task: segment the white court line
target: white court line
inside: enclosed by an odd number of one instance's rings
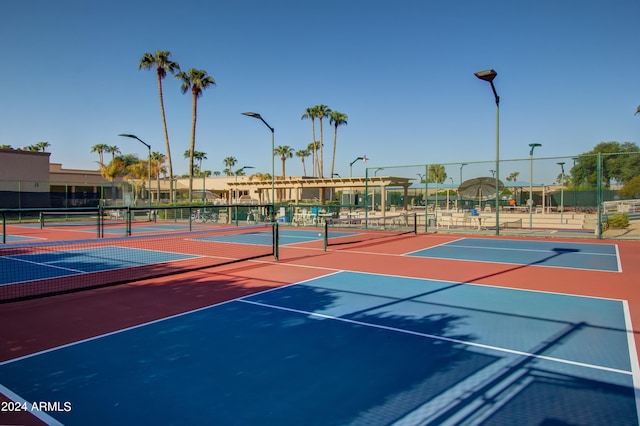
[[[527,352],[467,341],[408,330],[387,326],[369,323],[307,311],[256,302],[243,299],[237,301],[264,307],[327,319],[368,327],[375,328],[437,340],[485,349],[532,358],[555,362],[598,370],[627,375],[632,375],[632,372],[608,367],[573,361],[548,356],[532,354]]]
[[[0,384],[0,393],[2,394],[14,402],[27,405],[27,412],[40,420],[49,426],[63,426],[63,424],[52,417],[44,411],[38,410],[34,410],[32,411],[28,409],[32,404],[28,401],[13,392],[4,386]]]
[[[447,246],[451,246],[459,248],[465,248],[487,250],[517,251],[525,252],[548,253],[556,253],[556,250],[526,249],[517,248],[501,247],[474,246],[472,245],[457,245],[453,242],[443,245]],[[616,256],[616,253],[602,253],[580,252],[571,252],[567,254],[598,256]],[[433,248],[439,246],[433,246],[424,250],[429,250]]]
[[[633,329],[630,311],[627,301],[623,301],[623,305],[628,344],[629,348],[629,352],[632,375],[634,385],[634,389],[636,408],[636,412],[639,424],[640,422],[640,365],[638,361],[638,356]]]

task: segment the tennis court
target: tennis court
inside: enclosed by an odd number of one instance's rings
[[[280,252],[278,261],[270,256],[126,284],[0,305],[5,320],[0,328],[7,338],[0,352],[0,394],[28,410],[1,416],[28,424],[114,424],[126,419],[127,424],[378,424],[639,424],[637,391],[640,381],[634,326],[640,319],[640,298],[635,284],[640,273],[640,246],[628,241],[616,245],[559,240],[468,238],[430,234],[385,236],[368,240],[371,231],[341,231],[353,235],[353,243],[324,247],[321,230],[284,228],[279,231]],[[206,258],[206,247],[245,250],[272,245],[273,235],[264,229],[247,229],[244,233],[181,236],[185,246],[172,244],[151,251]],[[589,265],[602,257],[614,257],[603,263],[617,267],[595,269]],[[474,258],[474,251],[504,253],[483,259]],[[50,402],[48,409],[33,410],[33,402]],[[545,263],[548,256],[569,258],[561,263]],[[166,266],[192,261],[169,258]],[[524,258],[507,255],[524,250],[530,253]],[[442,246],[456,255],[441,255]]]
[[[544,241],[508,240],[468,238],[463,238],[426,249],[411,253],[412,256],[468,260],[487,262],[497,262],[522,265],[533,264],[540,266],[545,266],[608,271],[617,272],[621,270],[616,246],[612,244],[597,244],[568,242],[560,240]]]

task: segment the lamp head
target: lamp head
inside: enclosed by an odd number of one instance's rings
[[[492,69],[487,70],[474,73],[476,77],[480,79],[488,82],[492,82],[497,75],[496,71]]]
[[[242,114],[247,116],[255,118],[260,119],[262,118],[260,114],[252,112],[243,112]]]

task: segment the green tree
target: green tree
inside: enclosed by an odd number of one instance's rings
[[[0,149],[13,149],[13,147],[11,145],[7,144],[2,144],[1,146],[0,144]]]
[[[309,156],[311,154],[310,153],[309,149],[302,149],[297,151],[296,150],[295,156],[296,154],[296,157],[300,158],[302,163],[304,176],[306,176],[306,169],[305,158]]]
[[[192,201],[193,189],[193,164],[195,149],[196,123],[197,121],[197,100],[207,88],[216,84],[214,78],[209,76],[205,70],[199,70],[191,67],[187,72],[180,72],[174,76],[182,81],[181,90],[183,94],[187,93],[190,89],[192,96],[192,125],[190,151],[189,166],[190,173],[189,180],[189,201]]]
[[[447,176],[444,166],[439,164],[430,164],[428,167],[428,182],[433,182],[441,184],[446,180]]]
[[[635,197],[640,196],[640,176],[636,176],[626,183],[622,189],[620,189],[619,194],[624,197],[631,198]]]
[[[233,170],[232,172],[233,167],[237,164],[238,160],[234,157],[230,156],[223,159],[223,164],[225,165],[225,169],[222,171],[228,176],[232,176],[233,174]]]
[[[339,126],[348,124],[347,121],[348,117],[346,114],[335,111],[331,111],[330,116],[330,122],[334,127],[334,136],[332,157],[331,168],[331,173],[330,177],[333,177],[334,171],[335,160],[337,141],[337,131]]]
[[[163,98],[163,90],[162,83],[168,72],[172,74],[181,69],[178,63],[170,60],[171,52],[167,51],[160,51],[156,50],[155,54],[145,53],[142,57],[139,64],[139,70],[143,69],[152,70],[155,66],[157,77],[159,99],[166,146],[166,152],[169,171],[169,175],[173,177],[172,160],[166,119]],[[173,182],[172,178],[170,181],[170,202],[173,203],[174,199]]]
[[[284,179],[285,175],[285,162],[287,158],[292,158],[294,149],[287,145],[283,145],[276,147],[274,150],[274,156],[279,156],[281,160],[282,164],[282,176]]]
[[[610,187],[611,179],[624,184],[634,177],[638,175],[640,168],[640,149],[635,143],[627,142],[621,143],[612,141],[599,143],[592,150],[577,157],[577,161],[575,166],[569,174],[575,177],[576,182],[582,182],[588,186],[595,187],[598,181],[597,154],[600,153],[602,160],[602,183],[606,188]]]

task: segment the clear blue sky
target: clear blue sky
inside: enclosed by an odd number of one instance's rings
[[[97,155],[89,151],[97,143],[119,146],[122,152],[146,157],[146,149],[134,140],[117,137],[121,133],[134,133],[161,152],[165,152],[155,73],[136,69],[143,53],[167,49],[184,70],[193,67],[206,70],[218,82],[199,99],[196,150],[208,153],[203,169],[223,170],[222,158],[235,156],[239,166],[255,166],[257,171],[270,172],[270,132],[259,121],[242,116],[241,111],[258,111],[276,130],[276,144],[301,149],[311,142],[311,121],[300,119],[306,108],[321,103],[348,115],[348,125],[339,128],[336,172],[347,177],[351,160],[366,154],[370,166],[490,160],[495,156],[495,105],[489,85],[475,78],[473,72],[491,68],[499,72],[495,82],[500,98],[501,158],[526,158],[530,142],[542,143],[541,156],[572,155],[586,152],[602,141],[639,142],[640,116],[633,116],[640,101],[640,63],[638,30],[639,0],[596,1],[592,0],[494,1],[369,1],[329,0],[317,3],[292,0],[145,1],[135,0],[26,0],[1,2],[0,11],[3,64],[0,68],[0,143],[18,147],[48,140],[52,159],[67,168],[96,168]],[[169,76],[163,84],[175,174],[187,173],[188,162],[181,157],[190,144],[191,96],[180,94],[179,81]],[[325,126],[325,176],[329,174],[332,130]],[[287,175],[302,175],[302,165],[296,157],[287,161]],[[356,165],[353,175],[363,175],[362,165]],[[276,158],[276,174],[280,175],[280,161]]]

